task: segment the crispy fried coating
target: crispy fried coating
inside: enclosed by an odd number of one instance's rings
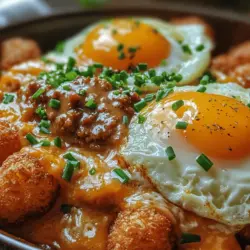
[[[220,55],[216,57],[212,60],[212,64],[211,66],[212,70],[215,70],[220,71],[226,74],[227,74],[233,71],[236,67],[241,65],[250,63],[250,41],[247,41],[237,46],[232,48],[228,53]]]
[[[170,218],[166,215],[159,211],[154,208],[149,208],[144,207],[137,209],[128,209],[120,212],[112,228],[108,238],[108,250],[171,250],[176,242],[176,235],[174,231],[174,227]]]
[[[188,16],[186,17],[172,18],[170,22],[176,25],[194,24],[200,24],[204,26],[205,28],[205,33],[212,39],[214,39],[214,35],[215,36],[213,28],[203,19],[197,16]]]
[[[0,69],[2,69],[6,70],[10,68],[16,64],[40,57],[41,53],[40,49],[37,43],[34,41],[30,39],[26,39],[18,37],[17,38],[13,38],[5,40],[1,45],[0,50],[1,57],[0,58]]]
[[[21,149],[21,145],[19,135],[17,129],[6,121],[2,120],[0,120],[0,166],[6,158],[15,152],[19,151]]]
[[[45,169],[37,159],[27,153],[18,152],[7,158],[0,169],[0,224],[21,222],[24,218],[46,212],[50,206],[55,197],[56,192],[58,188],[58,184],[54,177],[45,172]]]

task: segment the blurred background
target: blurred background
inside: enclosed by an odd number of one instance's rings
[[[231,10],[237,12],[246,13],[250,15],[250,0],[171,0],[125,0],[127,1],[121,0],[0,0],[0,28],[4,27],[10,24],[21,22],[26,20],[36,18],[40,16],[49,15],[52,13],[67,11],[71,11],[88,8],[107,8],[113,5],[122,5],[124,2],[129,3],[138,3],[153,2],[156,4],[163,2],[167,3],[172,2],[179,4],[183,4],[183,6],[191,5],[205,7],[213,7],[221,10],[226,9]]]

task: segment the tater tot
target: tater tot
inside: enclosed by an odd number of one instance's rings
[[[203,19],[199,17],[195,16],[186,16],[188,17],[179,18],[175,18],[171,19],[171,23],[178,25],[193,24],[200,24],[204,26],[205,27],[205,31],[208,36],[213,39],[214,39],[214,31],[212,27]]]
[[[245,64],[250,63],[250,41],[247,41],[237,46],[232,48],[228,53],[215,57],[212,61],[212,65],[211,66],[212,70],[215,70],[220,71],[227,74],[234,70],[236,67]]]
[[[112,228],[108,238],[108,250],[171,250],[176,242],[176,236],[172,222],[171,218],[168,218],[168,216],[161,212],[153,208],[142,208],[136,209],[128,209],[120,212]]]
[[[39,161],[27,153],[18,152],[7,158],[0,169],[0,224],[3,224],[20,222],[25,218],[46,212],[49,208],[55,197],[58,185],[53,176],[49,175]]]
[[[5,40],[1,45],[0,48],[1,59],[0,60],[0,69],[2,69],[6,70],[12,67],[12,66],[28,60],[33,59],[40,57],[41,53],[40,49],[37,43],[34,41],[30,39],[19,38],[17,37],[18,38],[13,38]]]
[[[10,125],[7,121],[1,121],[0,119],[0,166],[7,157],[15,152],[19,151],[21,149],[21,145],[19,135],[17,130],[14,126]]]

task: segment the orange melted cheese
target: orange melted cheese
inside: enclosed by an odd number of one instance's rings
[[[171,48],[170,43],[154,28],[146,24],[129,19],[115,19],[110,22],[100,24],[89,33],[82,44],[77,49],[77,56],[81,62],[85,62],[89,60],[96,62],[101,63],[105,66],[114,68],[112,69],[126,70],[131,66],[141,63],[147,63],[149,67],[155,67],[159,65],[163,59],[168,58]]]

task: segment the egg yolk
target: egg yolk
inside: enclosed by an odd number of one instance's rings
[[[182,100],[185,104],[175,111],[171,110],[176,113],[176,121],[186,121],[188,124],[186,129],[176,129],[185,137],[189,144],[192,144],[202,152],[208,156],[224,159],[239,159],[250,154],[250,146],[249,142],[250,134],[250,109],[240,102],[233,98],[218,95],[195,92],[181,92],[179,93],[175,93],[168,97],[167,100],[171,105],[177,101]]]
[[[140,63],[147,63],[150,68],[157,66],[163,61],[161,60],[168,58],[171,48],[170,43],[154,28],[149,25],[130,19],[115,19],[110,22],[100,24],[89,33],[82,44],[76,49],[76,52],[80,63],[93,62],[97,62],[102,64],[107,67],[111,67],[114,69],[123,70],[127,70]]]

